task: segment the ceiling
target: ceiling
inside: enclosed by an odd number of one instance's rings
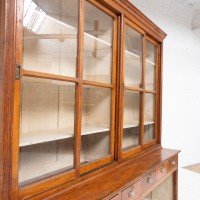
[[[191,23],[191,29],[194,30],[200,29],[200,0],[176,0],[180,5],[189,6],[192,8],[193,12],[193,17]]]

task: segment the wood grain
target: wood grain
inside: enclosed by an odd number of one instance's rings
[[[10,1],[6,0],[4,1],[0,1],[0,45],[0,142],[0,199],[6,200],[8,199],[12,199],[12,164],[12,142],[13,120],[13,107],[14,89],[15,67],[15,10],[16,6],[14,0]]]

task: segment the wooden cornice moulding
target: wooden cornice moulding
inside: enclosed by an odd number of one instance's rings
[[[115,10],[116,8],[116,12],[119,12],[125,15],[143,29],[155,39],[160,42],[162,42],[167,35],[164,31],[163,31],[153,22],[148,18],[139,10],[130,2],[126,0],[98,0],[99,2],[103,2],[108,5],[110,5],[113,10],[113,6]],[[114,3],[114,7],[113,5]]]

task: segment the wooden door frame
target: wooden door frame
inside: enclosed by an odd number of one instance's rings
[[[0,199],[4,200],[5,199],[13,199],[12,184],[12,169],[11,165],[12,161],[12,141],[13,119],[14,90],[15,68],[15,8],[16,10],[15,4],[15,0],[0,0],[0,14],[1,12],[0,19],[0,142],[0,185],[4,187],[0,187]]]

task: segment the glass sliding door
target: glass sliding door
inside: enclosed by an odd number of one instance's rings
[[[123,124],[122,149],[122,151],[125,152],[136,149],[141,146],[141,131],[142,99],[143,77],[142,75],[143,71],[143,35],[132,23],[127,20],[125,23],[125,32],[124,37],[125,35],[124,50],[124,60],[123,73],[124,75],[123,80],[124,84],[123,93]]]
[[[85,17],[84,18],[84,37],[83,60],[83,77],[82,100],[81,147],[81,152],[80,161],[82,170],[81,173],[84,173],[88,171],[93,170],[93,166],[87,168],[86,165],[95,162],[97,167],[112,161],[114,157],[114,139],[113,141],[114,133],[114,115],[115,97],[114,93],[115,83],[115,77],[112,76],[116,66],[113,66],[114,56],[113,51],[115,43],[114,38],[114,23],[116,23],[116,16],[110,13],[107,9],[99,8],[97,3],[95,5],[85,1],[84,8]]]
[[[24,0],[23,29],[23,49],[22,64],[23,68],[21,82],[21,99],[19,149],[19,185],[21,186],[61,172],[71,172],[74,168],[74,140],[76,100],[76,88],[77,54],[78,14],[79,0],[72,1],[68,0],[59,1],[49,0],[44,1],[40,0]]]

